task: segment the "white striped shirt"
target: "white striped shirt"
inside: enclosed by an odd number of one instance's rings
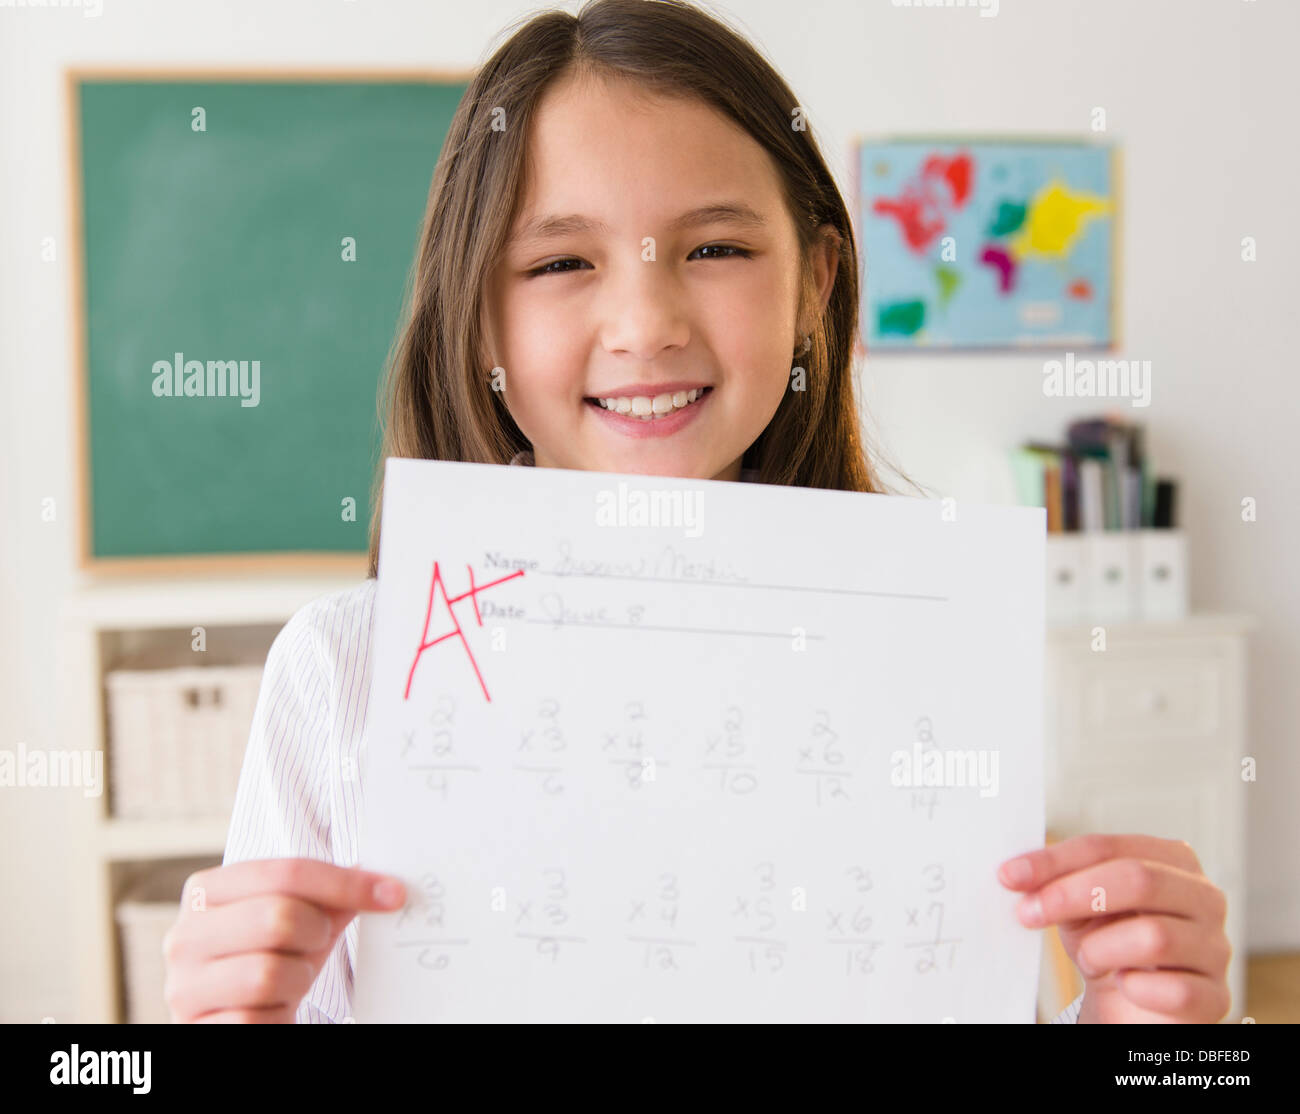
[[[224,863],[266,858],[305,857],[351,866],[357,863],[360,802],[359,768],[370,682],[371,629],[377,582],[368,579],[357,587],[323,597],[296,612],[276,638],[269,652],[238,786]],[[339,1022],[350,1013],[359,923],[355,918],[345,929],[296,1014],[299,1022]]]
[[[352,866],[358,862],[361,750],[370,687],[371,639],[377,582],[368,579],[356,587],[322,597],[297,611],[278,635],[269,652],[237,792],[223,863],[269,858],[306,857]],[[345,929],[297,1012],[297,1022],[340,1022],[350,1016],[359,926],[355,918]],[[1076,1022],[1082,994],[1053,1021]]]

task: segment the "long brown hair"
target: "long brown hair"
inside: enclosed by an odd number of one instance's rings
[[[803,307],[815,296],[810,253],[829,224],[839,235],[838,267],[828,304],[811,331],[811,348],[799,355],[807,389],[787,392],[767,427],[745,454],[744,466],[757,469],[758,482],[859,491],[881,491],[863,447],[852,378],[859,295],[858,263],[850,216],[794,94],[769,62],[743,36],[698,7],[680,0],[590,0],[575,14],[548,10],[522,24],[476,73],[454,115],[431,184],[417,258],[408,281],[409,316],[388,360],[382,458],[391,456],[504,464],[529,445],[492,384],[484,362],[483,293],[518,211],[531,120],[544,91],[566,73],[636,80],[652,92],[696,97],[734,121],[768,152],[778,170],[800,243]],[[383,459],[375,483],[370,535],[370,577],[377,574]]]

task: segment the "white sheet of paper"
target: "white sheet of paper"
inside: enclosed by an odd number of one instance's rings
[[[1043,845],[1044,811],[1041,759],[1044,511],[750,484],[396,459],[387,462],[371,691],[366,731],[360,866],[404,877],[410,898],[403,912],[361,916],[354,1005],[357,1021],[1033,1021],[1041,936],[1021,927],[995,869],[1003,858]]]

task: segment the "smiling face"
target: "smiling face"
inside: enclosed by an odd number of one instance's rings
[[[530,139],[528,181],[510,241],[485,290],[485,330],[492,366],[503,367],[505,405],[533,448],[537,466],[699,478],[738,479],[742,455],[769,423],[789,385],[793,355],[810,321],[798,322],[799,242],[772,160],[751,137],[713,109],[695,100],[656,97],[628,82],[569,78],[555,84],[539,102]],[[813,260],[824,306],[834,276],[832,249]]]

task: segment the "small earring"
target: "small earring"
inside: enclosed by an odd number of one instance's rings
[[[803,345],[795,351],[797,356],[807,352],[811,346],[811,335],[805,335]]]

